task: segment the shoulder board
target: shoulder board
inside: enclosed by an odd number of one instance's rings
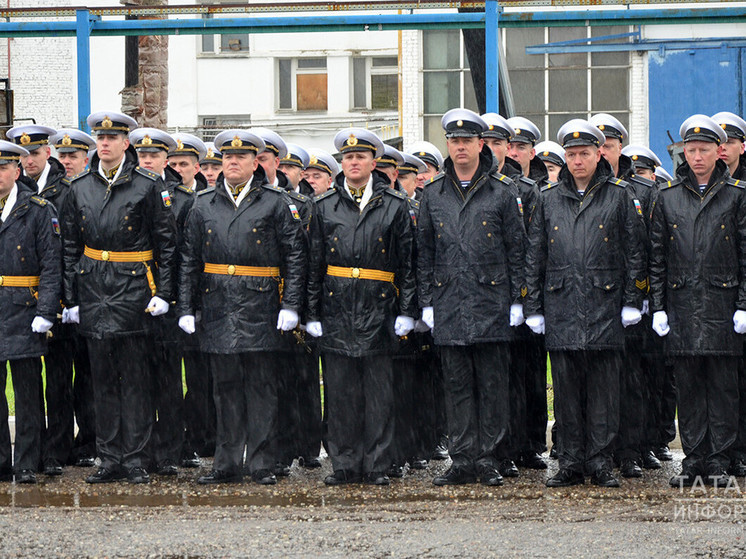
[[[620,178],[613,178],[608,181],[611,185],[612,184],[621,188],[627,188],[629,185],[626,181]]]
[[[182,184],[179,185],[175,188],[179,190],[180,190],[188,194],[194,194],[194,190]]]
[[[327,198],[337,193],[336,189],[332,187],[333,188],[330,188],[325,192],[314,197],[314,202],[318,202]]]
[[[662,183],[660,187],[662,191],[663,190],[677,186],[678,186],[683,183],[681,179],[677,177],[672,181],[668,181],[664,183]]]
[[[67,177],[63,177],[60,182],[62,184],[68,186],[70,185],[72,179]]]
[[[404,193],[394,190],[391,188],[386,188],[385,191],[388,194],[403,200],[405,200],[408,198]]]
[[[444,172],[440,172],[431,178],[429,182],[425,184],[428,184],[434,182],[439,179],[443,178],[445,175],[445,173]]]
[[[76,175],[75,175],[69,179],[70,183],[71,183],[76,180],[85,176],[90,173],[90,169],[87,169],[81,172]]]
[[[410,206],[415,209],[419,209],[420,203],[419,201],[413,198],[409,198],[409,196],[407,199]]]
[[[212,193],[215,191],[215,187],[209,187],[197,192],[197,196],[202,196],[206,194]]]
[[[284,192],[292,199],[300,202],[303,203],[307,202],[310,198],[307,196],[301,193],[296,192],[293,190],[289,190]]]
[[[527,185],[531,187],[533,187],[537,184],[535,180],[532,179],[527,177],[521,176],[519,180],[519,182],[520,182]]]
[[[727,182],[728,185],[736,187],[741,189],[745,189],[746,187],[746,182],[743,181],[739,179],[735,179],[732,177],[730,177]]]
[[[551,183],[551,182],[541,188],[540,191],[543,192],[544,192],[556,186],[557,186],[558,183],[557,182]]]
[[[262,187],[268,190],[283,194],[287,194],[288,190],[287,192],[285,189],[278,186],[272,185],[265,183],[266,184],[262,184]]]
[[[498,172],[493,172],[490,176],[501,182],[508,184],[512,183],[513,181],[506,175],[502,174]]]
[[[34,195],[30,197],[31,202],[43,207],[47,205],[49,202],[45,199],[40,196]]]
[[[135,171],[135,172],[152,180],[157,180],[161,176],[156,173],[147,169],[143,168],[139,166],[136,166]]]
[[[632,175],[626,180],[631,184],[636,184],[650,188],[652,188],[655,186],[655,182],[645,178],[638,175]]]

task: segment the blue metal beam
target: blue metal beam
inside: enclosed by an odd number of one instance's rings
[[[85,119],[90,113],[91,106],[90,83],[90,32],[94,21],[99,20],[99,16],[92,16],[88,10],[82,9],[76,11],[76,37],[77,59],[77,80],[78,102],[78,128],[88,133],[89,129]]]
[[[717,49],[726,47],[746,47],[746,40],[742,37],[732,37],[728,38],[698,39],[687,40],[683,39],[643,40],[626,43],[594,44],[570,44],[551,43],[540,45],[526,46],[526,54],[554,54],[600,52],[652,51],[703,49]]]
[[[499,15],[500,9],[497,0],[487,0],[485,4],[485,84],[486,90],[485,101],[486,111],[499,113]]]

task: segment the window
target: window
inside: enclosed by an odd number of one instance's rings
[[[201,36],[201,53],[206,54],[228,54],[233,53],[238,54],[240,53],[247,54],[249,50],[249,33],[232,33],[230,34],[209,34]],[[213,14],[203,14],[202,19],[211,19]]]
[[[278,59],[278,109],[283,110],[310,111],[326,111],[328,95],[327,84],[327,62],[325,57],[313,58]]]
[[[628,127],[629,119],[629,52],[566,53],[535,55],[526,54],[525,46],[627,33],[631,30],[626,26],[605,26],[601,27],[567,27],[504,29],[502,38],[511,82],[516,114],[527,117],[541,129],[543,139],[556,140],[556,135],[560,127],[571,118],[589,118],[592,114],[603,112],[612,114]]]
[[[398,110],[399,88],[398,59],[395,55],[391,57],[356,57],[352,58],[353,68],[353,109],[392,110]]]
[[[250,128],[252,124],[250,115],[223,115],[219,116],[200,116],[201,127],[194,133],[206,142],[212,142],[219,132],[229,129],[237,129]]]
[[[464,107],[478,112],[469,66],[460,30],[425,30],[423,36],[424,138],[434,144],[445,153],[445,140],[441,126],[442,115],[452,108]]]

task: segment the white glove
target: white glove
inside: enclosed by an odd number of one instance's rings
[[[536,315],[531,315],[525,319],[526,325],[536,334],[545,334],[545,320],[543,315],[535,314]]]
[[[511,327],[515,327],[519,326],[525,322],[525,319],[523,313],[523,304],[512,304],[510,307],[509,319]]]
[[[414,329],[415,321],[413,318],[401,315],[396,318],[395,323],[394,329],[397,336],[405,336],[411,332]]]
[[[63,318],[61,322],[71,324],[79,324],[79,306],[75,306],[75,307],[63,309]]]
[[[746,311],[740,310],[736,310],[733,316],[734,330],[737,334],[746,334]]]
[[[417,333],[422,333],[427,332],[431,329],[430,328],[423,320],[419,319],[418,318],[415,322],[414,331]]]
[[[422,310],[422,314],[421,319],[430,329],[434,329],[434,314],[433,307],[431,306],[429,307],[424,307]]]
[[[278,315],[277,328],[278,330],[287,331],[293,330],[298,324],[299,319],[298,315],[296,311],[285,309],[281,309]]]
[[[31,327],[32,331],[36,333],[43,334],[47,333],[52,327],[53,323],[46,319],[40,316],[37,316],[33,319]]]
[[[147,307],[150,311],[151,316],[158,316],[163,315],[167,313],[169,309],[169,303],[168,303],[159,297],[155,296],[151,298],[151,299]]]
[[[667,313],[664,311],[658,311],[653,313],[652,320],[652,327],[655,332],[661,337],[665,336],[669,333],[670,329],[668,322]]]
[[[643,302],[641,311],[642,315],[647,315],[649,312],[649,300],[647,299],[646,298]]]
[[[195,319],[194,315],[184,315],[179,318],[178,322],[178,326],[187,334],[194,334],[196,330]]]
[[[641,311],[633,307],[624,306],[621,311],[621,320],[623,327],[627,328],[629,326],[634,325],[640,322],[642,318],[642,314]]]
[[[322,324],[317,321],[311,321],[306,324],[306,330],[308,334],[314,337],[321,337],[323,334]]]

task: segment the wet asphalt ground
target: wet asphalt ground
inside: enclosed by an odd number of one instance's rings
[[[89,470],[69,467],[59,479],[40,476],[37,486],[0,483],[0,557],[152,557],[175,558],[224,557],[590,557],[678,558],[683,557],[746,557],[746,480],[738,477],[730,488],[671,489],[666,482],[680,468],[681,451],[659,471],[645,471],[642,479],[624,480],[620,489],[600,489],[587,483],[583,486],[548,490],[543,481],[556,470],[557,462],[548,459],[549,471],[521,470],[521,476],[496,489],[475,485],[441,488],[431,485],[432,477],[446,469],[446,462],[432,462],[428,470],[411,472],[387,487],[360,485],[330,488],[323,485],[323,477],[332,471],[327,458],[321,470],[306,470],[295,464],[289,477],[270,487],[249,483],[201,487],[193,481],[209,470],[210,460],[204,460],[201,470],[181,470],[178,478],[153,477],[151,484],[134,486],[124,482],[92,486],[83,481]]]

